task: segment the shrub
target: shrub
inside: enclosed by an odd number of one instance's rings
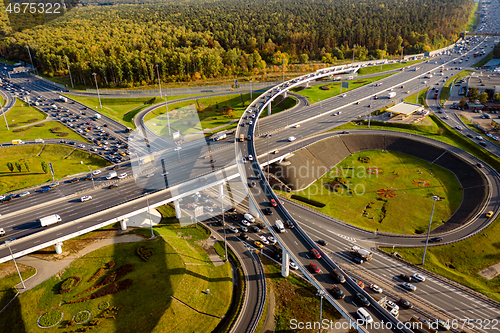
[[[80,282],[81,278],[77,276],[72,276],[68,278],[61,284],[61,286],[59,292],[61,294],[63,294],[68,292],[73,288]]]
[[[324,85],[319,88],[322,90],[329,90],[329,88],[330,90],[329,85]]]
[[[137,253],[144,261],[148,261],[148,258],[153,255],[153,251],[151,248],[147,248],[147,247],[143,245],[137,249]]]
[[[57,132],[62,129],[60,128],[62,127],[53,127],[55,128],[51,128],[50,131],[53,133]]]
[[[82,292],[74,296],[78,297],[84,294],[92,291],[98,288],[114,282],[118,280],[133,270],[133,265],[131,264],[121,265],[117,270],[108,273],[103,279],[98,282],[93,286]]]
[[[25,122],[27,123],[32,123],[38,121],[38,119],[30,119]]]
[[[69,135],[69,133],[65,132],[62,132],[58,133],[58,136],[61,137],[65,137]]]
[[[291,198],[308,204],[316,207],[321,208],[325,207],[325,204],[319,202],[311,199],[296,195],[292,195]]]
[[[15,133],[24,131],[28,128],[16,128],[18,129],[14,129],[13,132],[15,132]]]
[[[105,287],[90,295],[83,298],[77,300],[69,301],[68,304],[84,302],[90,300],[90,299],[94,299],[118,292],[124,290],[128,289],[133,284],[133,280],[129,279],[124,279],[126,280],[121,281],[108,285]]]
[[[41,316],[40,317],[38,321],[38,324],[43,327],[50,327],[56,325],[61,321],[63,317],[63,313],[59,310],[52,310],[54,311],[49,311],[45,313]]]
[[[42,127],[46,125],[45,123],[38,123],[40,124],[36,124],[33,126],[38,127]]]

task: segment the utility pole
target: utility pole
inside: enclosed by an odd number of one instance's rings
[[[6,117],[6,110],[4,110],[3,113],[4,118],[6,125],[6,127],[8,131],[10,130],[8,124]],[[0,112],[2,108],[1,105],[1,101],[0,103]]]
[[[154,235],[152,221],[150,213],[150,207],[148,197],[148,192],[146,192],[146,197],[148,209],[148,215],[150,222],[151,234],[151,238],[149,239],[153,239],[157,237]]]
[[[11,254],[12,260],[13,260],[19,276],[24,290],[26,287],[23,280],[17,264],[14,257],[10,247],[10,243],[16,239],[12,239],[10,240],[5,241],[5,244],[8,246],[10,254]]]
[[[97,91],[99,101],[100,109],[102,109],[102,105],[99,92],[97,81],[96,76],[98,74],[94,73],[91,75],[93,75],[95,80]]]
[[[433,201],[433,205],[429,224],[427,237],[422,260],[422,264],[423,266],[425,262],[425,258],[428,244],[430,233],[431,226],[432,222],[433,214],[435,206],[436,201],[440,199],[438,196],[432,196]]]
[[[74,90],[74,86],[71,73],[69,63],[68,58],[66,55],[65,57],[67,64],[69,74],[72,87]]]
[[[322,290],[318,290],[318,292],[319,293],[315,294],[320,296],[320,312],[319,321],[320,325],[319,329],[319,333],[321,333],[321,329],[322,315],[322,300],[324,296],[324,294]]]
[[[31,55],[29,47],[29,45],[26,45],[29,55],[31,63],[31,65],[35,70],[38,75],[37,69],[34,67],[34,65]]]

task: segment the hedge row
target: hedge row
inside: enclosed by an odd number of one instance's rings
[[[107,263],[106,262],[105,267],[101,267],[88,282],[92,282],[98,278],[104,273],[105,269],[110,269],[115,266],[115,262],[113,261],[111,261]]]
[[[84,302],[89,300],[94,299],[108,295],[113,294],[119,291],[125,290],[132,286],[133,282],[133,280],[129,279],[125,279],[125,280],[114,283],[109,285],[90,295],[80,299],[67,302],[68,304]]]
[[[39,123],[34,125],[36,127],[42,127],[46,125],[45,123]]]
[[[325,207],[325,204],[322,203],[314,200],[297,195],[292,195],[291,198],[308,204],[316,207],[321,208]]]
[[[153,255],[153,251],[151,248],[147,248],[147,247],[143,245],[137,249],[137,253],[144,261],[148,261],[148,258]]]
[[[319,88],[322,90],[329,90],[330,89],[328,84],[326,85],[324,85]]]
[[[68,292],[73,288],[78,285],[78,284],[81,280],[81,278],[77,276],[72,276],[68,278],[61,284],[61,287],[59,291],[60,294],[63,294]]]

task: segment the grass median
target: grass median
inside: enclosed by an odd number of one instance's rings
[[[392,75],[393,74],[384,74],[382,75],[366,78],[354,78],[353,80],[345,81],[349,83],[349,89],[341,88],[341,82],[337,82],[321,84],[311,86],[305,89],[302,87],[297,87],[290,90],[295,93],[303,96],[309,99],[310,104],[313,104],[337,95],[345,93],[357,88],[377,81]]]
[[[0,161],[0,194],[2,194],[24,188],[44,183],[53,180],[48,169],[46,174],[42,169],[41,162],[51,162],[53,166],[55,179],[59,179],[67,176],[89,171],[88,167],[95,169],[102,168],[111,164],[99,156],[77,149],[71,147],[53,144],[44,145],[40,144],[34,145],[26,145],[6,147],[1,148]],[[10,161],[14,167],[13,172],[8,169],[7,165]],[[21,172],[15,166],[16,161],[21,166]],[[26,164],[28,165],[29,169],[27,169]]]
[[[439,96],[441,105],[444,105],[449,98],[450,96],[450,87],[453,81],[457,81],[463,79],[461,78],[467,77],[470,73],[474,72],[470,70],[466,70],[458,73],[447,80],[444,84],[442,88]],[[459,89],[461,88],[456,88]]]

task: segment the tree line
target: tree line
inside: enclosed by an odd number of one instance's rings
[[[39,26],[22,29],[9,27],[9,18],[0,4],[0,53],[8,59],[30,62],[26,46],[30,48],[35,65],[45,76],[56,77],[68,74],[67,60],[74,79],[78,84],[89,86],[94,85],[94,75],[101,87],[131,87],[154,83],[159,75],[162,81],[169,82],[198,80],[210,77],[228,77],[236,75],[263,74],[269,71],[278,71],[283,64],[287,70],[293,70],[295,64],[306,64],[311,61],[333,64],[340,60],[355,58],[361,60],[379,59],[383,57],[419,53],[442,47],[453,42],[466,24],[474,4],[467,0],[315,0],[278,0],[152,1],[115,0],[111,2],[86,0],[83,4],[106,4],[73,8],[64,15]]]

